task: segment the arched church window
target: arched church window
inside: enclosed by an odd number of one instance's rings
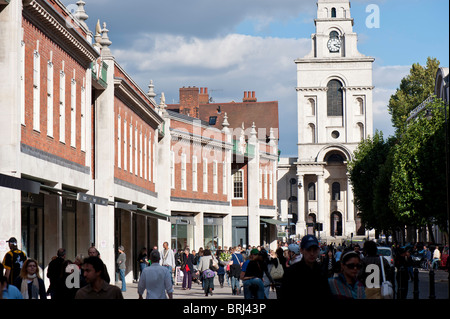
[[[310,109],[310,114],[311,116],[315,116],[315,100],[313,98],[309,98],[311,99],[308,99],[308,101]]]
[[[309,124],[310,138],[310,142],[312,143],[316,143],[315,138],[316,132],[315,125],[311,123]]]
[[[343,87],[342,83],[338,80],[332,80],[328,82],[327,89],[327,116],[343,116],[343,91],[342,87]]]
[[[332,18],[336,18],[336,8],[332,8],[331,11],[331,16]]]
[[[364,102],[362,98],[360,97],[356,99],[357,103],[357,104],[359,115],[363,115],[364,113]]]

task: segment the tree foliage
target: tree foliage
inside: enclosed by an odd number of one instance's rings
[[[429,223],[437,224],[442,230],[446,229],[446,206],[447,202],[446,189],[445,127],[444,108],[448,107],[440,100],[435,100],[426,107],[432,114],[431,119],[425,116],[426,112],[422,112],[417,119],[409,123],[394,150],[393,165],[391,184],[390,206],[399,220],[411,225],[425,225]]]
[[[400,135],[404,131],[406,122],[410,112],[419,105],[427,98],[434,93],[436,73],[441,63],[435,58],[428,57],[425,68],[418,63],[413,64],[410,70],[410,74],[402,79],[400,85],[395,94],[391,96],[388,107],[389,112],[393,125],[396,129],[397,135]]]

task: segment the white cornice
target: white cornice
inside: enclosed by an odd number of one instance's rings
[[[61,42],[72,51],[74,55],[88,61],[94,61],[99,55],[97,51],[92,46],[82,35],[78,33],[72,25],[68,26],[66,20],[58,13],[53,10],[51,12],[42,6],[38,1],[34,0],[27,6],[25,6],[23,11],[26,17],[27,17],[34,23],[41,24],[43,31],[47,31],[48,36],[55,40],[57,42]]]

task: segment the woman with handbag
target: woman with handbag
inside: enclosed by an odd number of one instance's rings
[[[215,271],[212,270],[211,267],[213,260],[213,255],[212,257],[211,252],[209,249],[205,249],[204,251],[198,267],[198,273],[201,274],[203,280],[203,286],[205,294],[206,297],[210,294],[213,296]]]
[[[185,290],[187,289],[190,290],[192,286],[192,275],[194,268],[194,258],[192,254],[191,255],[190,250],[189,248],[185,248],[184,252],[181,256],[181,269],[183,273],[183,278],[182,289]]]

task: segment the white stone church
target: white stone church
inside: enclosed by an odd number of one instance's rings
[[[278,194],[280,215],[283,220],[289,218],[289,224],[293,226],[290,235],[302,236],[306,234],[313,234],[328,242],[339,241],[352,238],[367,237],[367,233],[361,224],[357,209],[354,205],[352,188],[347,171],[347,163],[352,160],[353,153],[361,140],[373,134],[372,95],[374,88],[372,84],[372,66],[374,58],[361,54],[357,48],[357,34],[353,32],[354,21],[350,13],[350,0],[318,0],[317,7],[316,31],[311,37],[312,45],[311,52],[304,57],[296,60],[297,74],[298,158],[280,158],[278,178]]]

